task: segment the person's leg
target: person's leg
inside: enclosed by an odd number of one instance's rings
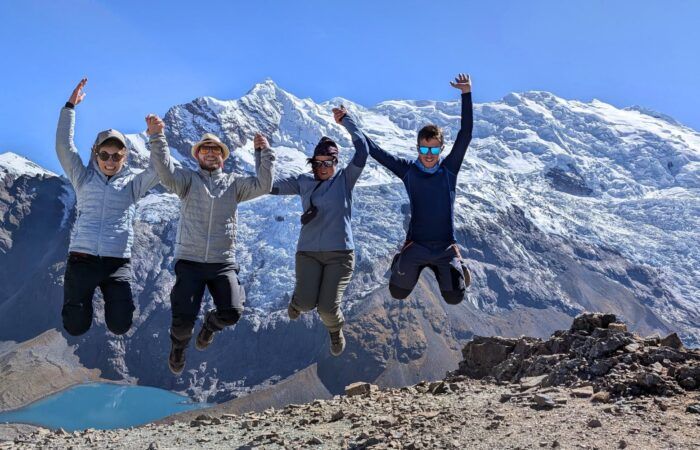
[[[103,294],[105,305],[105,321],[108,328],[113,334],[120,335],[126,333],[131,327],[133,318],[134,306],[131,288],[131,282],[132,276],[130,260],[121,258],[103,258],[103,266],[105,270],[105,277],[99,286]]]
[[[301,312],[309,311],[315,308],[318,304],[319,292],[324,269],[320,261],[314,256],[317,252],[296,252],[295,263],[296,283],[292,299],[290,304],[296,311]]]
[[[243,287],[240,283],[237,273],[237,268],[232,264],[219,264],[214,270],[213,277],[207,280],[207,286],[215,304],[216,309],[209,311],[205,320],[205,326],[212,331],[219,331],[228,326],[232,326],[239,320],[243,313],[245,300],[245,292]]]
[[[418,281],[421,272],[425,264],[424,260],[425,256],[425,249],[417,243],[410,243],[403,247],[401,252],[394,257],[391,267],[391,274],[389,284],[389,291],[393,298],[398,299],[405,299],[411,293]]]
[[[172,321],[170,333],[174,346],[186,348],[193,333],[194,326],[201,304],[206,284],[202,271],[204,270],[199,263],[183,260],[179,260],[175,266],[176,281],[170,295],[172,315]]]
[[[64,328],[70,335],[77,336],[81,335],[88,331],[92,322],[93,310],[92,301],[95,290],[101,278],[101,266],[98,258],[91,255],[79,254],[70,254],[67,261],[64,279],[64,301],[62,309],[62,319]]]
[[[324,264],[322,277],[319,292],[317,310],[322,321],[328,330],[332,332],[342,329],[344,321],[341,305],[343,294],[352,277],[355,263],[354,252],[324,252],[322,260]]]
[[[435,274],[443,299],[449,304],[455,305],[460,303],[464,299],[466,291],[467,283],[461,259],[453,247],[449,247],[436,256],[434,260],[431,264],[431,268]]]

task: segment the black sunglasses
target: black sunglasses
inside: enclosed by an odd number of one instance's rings
[[[107,162],[110,158],[115,162],[118,162],[122,160],[125,156],[125,154],[121,153],[113,153],[111,154],[105,151],[100,151],[96,153],[100,160]]]
[[[313,168],[327,167],[329,168],[334,166],[337,162],[336,160],[323,160],[325,161],[317,160],[310,161]]]

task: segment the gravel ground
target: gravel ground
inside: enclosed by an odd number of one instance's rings
[[[32,431],[19,435],[14,441],[0,442],[0,448],[61,448],[148,449],[315,448],[420,448],[491,449],[572,448],[607,449],[624,448],[641,449],[674,448],[700,449],[700,396],[697,392],[671,397],[640,397],[613,401],[593,397],[584,389],[554,388],[527,387],[522,385],[496,385],[477,380],[465,379],[449,382],[425,383],[402,389],[379,390],[369,385],[359,385],[355,391],[364,393],[301,405],[291,405],[283,409],[241,415],[201,416],[197,420],[166,425],[151,424],[138,428],[104,431],[90,430],[72,433],[44,430]],[[692,405],[698,405],[698,413],[691,412]]]

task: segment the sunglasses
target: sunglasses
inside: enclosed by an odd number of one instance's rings
[[[318,160],[314,160],[310,163],[314,169],[319,168],[323,166],[328,168],[332,167],[336,164],[336,160],[323,160],[325,161]]]
[[[442,152],[442,147],[435,147],[419,146],[419,151],[421,155],[426,155],[430,154],[434,155],[438,155]]]
[[[211,152],[212,153],[216,155],[220,155],[223,154],[223,150],[218,146],[200,146],[199,148],[199,152],[203,155],[205,155]]]
[[[111,158],[113,162],[118,162],[122,160],[125,156],[125,154],[123,153],[113,153],[111,154],[105,151],[100,151],[96,153],[100,160],[104,161],[105,162],[109,160]]]

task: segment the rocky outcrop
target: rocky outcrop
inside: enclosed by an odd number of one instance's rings
[[[614,314],[587,313],[576,317],[570,329],[557,331],[547,340],[526,337],[520,338],[485,337],[477,336],[463,347],[463,359],[454,375],[461,375],[481,379],[491,379],[501,383],[521,383],[526,389],[534,387],[565,386],[573,387],[582,386],[590,388],[590,395],[599,391],[601,396],[636,396],[648,394],[670,396],[700,389],[700,350],[686,350],[675,332],[663,338],[656,336],[644,338],[629,331],[624,323],[618,322]]]
[[[68,345],[64,337],[55,330],[50,330],[30,340],[7,348],[0,355],[0,411],[18,408],[76,384],[100,380],[100,371],[95,369],[87,369],[83,367],[74,352],[75,348]]]

